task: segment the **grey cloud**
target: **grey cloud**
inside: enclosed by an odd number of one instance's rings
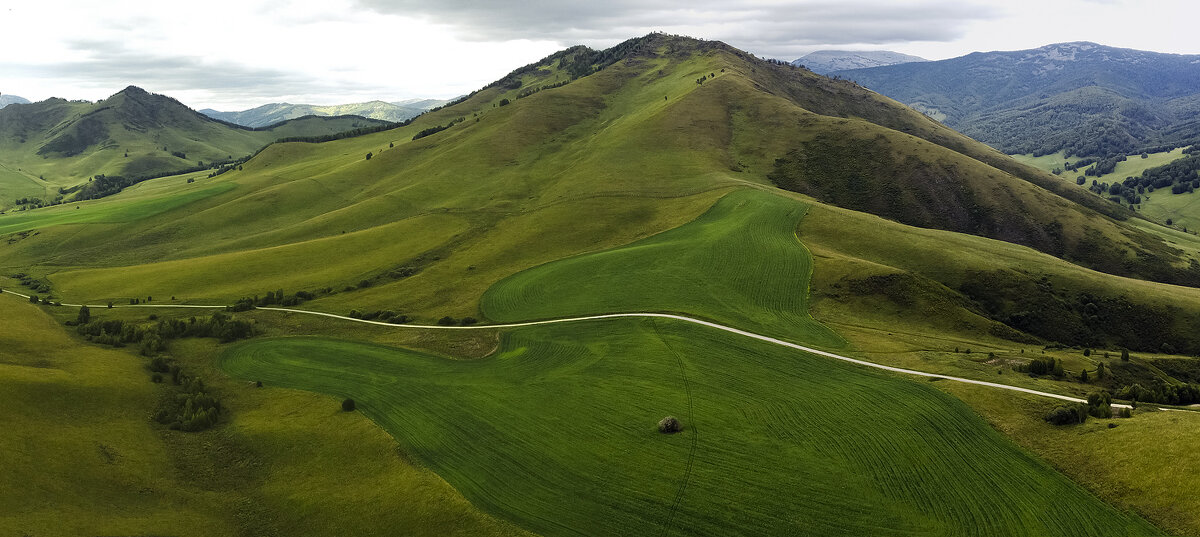
[[[995,17],[998,11],[985,5],[953,0],[930,0],[904,3],[884,0],[866,0],[855,2],[822,0],[782,3],[765,0],[734,2],[712,0],[643,2],[638,0],[586,1],[535,0],[500,4],[486,0],[358,0],[363,7],[380,13],[413,16],[455,28],[459,38],[482,41],[520,39],[541,39],[567,44],[608,44],[656,30],[688,34],[725,41],[754,52],[780,55],[819,45],[899,43],[913,41],[950,41],[962,35],[966,22]]]
[[[71,48],[86,52],[88,57],[83,60],[50,64],[35,64],[0,61],[0,71],[12,75],[68,81],[79,87],[119,89],[132,84],[151,91],[169,94],[183,91],[206,92],[216,97],[229,96],[240,102],[264,102],[277,99],[280,95],[379,95],[388,93],[387,88],[365,86],[348,80],[317,80],[298,74],[276,69],[251,67],[225,61],[211,61],[197,56],[159,56],[133,51],[118,41],[91,39],[77,39],[66,42]]]

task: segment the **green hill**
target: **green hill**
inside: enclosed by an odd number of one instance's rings
[[[1056,337],[1029,312],[1052,314],[1076,327],[1066,344],[1200,351],[1200,290],[1161,282],[1194,283],[1200,240],[1166,231],[859,86],[757,58],[721,43],[654,34],[600,52],[578,46],[552,55],[405,126],[325,143],[274,143],[235,170],[209,178],[205,172],[145,181],[107,198],[0,215],[0,268],[57,299],[95,303],[230,304],[240,298],[284,295],[304,309],[423,323],[509,320],[648,309],[705,317],[880,362],[1082,396],[1097,385],[1014,373],[1042,346],[1074,375],[1100,359],[1055,347]],[[934,383],[881,374],[670,323],[610,322],[451,336],[262,311],[239,312],[267,336],[231,348],[188,340],[171,342],[168,353],[191,367],[220,367],[238,377],[361,400],[363,411],[398,439],[402,456],[433,469],[485,513],[547,534],[628,533],[635,527],[686,528],[701,534],[747,533],[1142,534],[1154,532],[1128,510],[1143,512],[1145,498],[1098,483],[1084,491],[1004,437]],[[188,323],[192,312],[97,308],[98,318],[127,320],[146,330],[169,318]],[[234,408],[216,430],[257,430],[289,419],[286,407],[246,417]],[[686,433],[668,438],[653,433],[653,422],[686,409]],[[1155,377],[1141,357],[1121,369],[1123,378],[1177,382],[1186,375]],[[1172,476],[1168,462],[1138,461],[1142,476]],[[212,368],[231,397],[245,397],[246,385]],[[1165,491],[1154,504],[1187,500],[1184,486]],[[1196,516],[1170,514],[1177,527],[1200,528]],[[1103,443],[1107,437],[1096,433],[1076,442]],[[1028,404],[1043,415],[1047,401]]]
[[[37,103],[10,106],[0,110],[0,162],[12,177],[0,177],[0,184],[14,192],[25,192],[48,201],[56,187],[71,187],[97,175],[146,176],[244,157],[276,139],[297,136],[319,136],[387,123],[358,117],[303,118],[260,129],[251,129],[216,121],[192,110],[171,98],[146,92],[131,86],[102,101],[92,102],[51,99]],[[5,197],[0,206],[11,204],[12,198]]]

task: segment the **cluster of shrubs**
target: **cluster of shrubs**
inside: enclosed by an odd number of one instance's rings
[[[351,318],[365,320],[374,320],[394,324],[405,324],[413,321],[408,315],[398,314],[391,310],[377,310],[370,312],[361,312],[358,310],[351,310],[347,316]]]
[[[468,316],[461,319],[461,320],[448,316],[444,316],[437,321],[437,324],[441,326],[468,326],[476,324],[478,321],[476,318]]]
[[[1047,422],[1057,425],[1064,425],[1084,423],[1089,416],[1106,419],[1114,417],[1111,394],[1105,391],[1091,392],[1087,398],[1087,403],[1076,403],[1058,406],[1049,412],[1044,418]],[[1127,408],[1118,409],[1116,416],[1124,418],[1131,417],[1131,411]]]
[[[12,275],[13,278],[18,280],[20,284],[38,293],[49,293],[51,290],[49,283],[34,278],[24,273],[17,273]]]
[[[1040,376],[1053,376],[1057,378],[1062,378],[1065,374],[1061,360],[1057,360],[1052,357],[1043,357],[1031,360],[1029,364],[1016,366],[1016,370],[1018,371]]]
[[[78,323],[79,320],[84,320],[83,307],[77,322],[77,332],[92,342],[120,347],[132,344],[141,344],[143,354],[152,354],[165,348],[165,341],[187,337],[214,337],[225,343],[250,337],[255,333],[254,325],[248,321],[236,319],[223,312],[214,312],[210,317],[198,319],[194,316],[187,320],[177,319],[159,320],[150,324],[138,324],[117,319],[92,321],[89,314],[86,322]]]
[[[162,399],[152,418],[157,422],[166,425],[171,429],[192,432],[208,429],[217,423],[221,412],[220,401],[208,393],[201,379],[185,375],[176,364],[169,367],[173,384],[180,386],[180,392]]]
[[[62,306],[61,302],[52,301],[50,297],[40,298],[38,295],[34,294],[30,295],[29,299],[32,304],[42,304],[54,306]]]
[[[1180,405],[1185,406],[1200,403],[1200,385],[1194,384],[1186,384],[1172,385],[1159,381],[1147,389],[1139,384],[1127,385],[1117,391],[1117,397],[1136,402],[1144,402],[1161,404]]]
[[[456,124],[465,120],[465,117],[458,117],[444,126],[440,125],[421,130],[412,137],[414,141],[437,133],[450,128]]]
[[[316,291],[298,291],[291,295],[286,295],[282,289],[267,292],[264,296],[242,297],[232,305],[226,307],[226,311],[235,312],[247,311],[259,306],[279,305],[286,307],[296,306],[306,301],[313,300],[319,294],[327,294],[332,293],[332,288],[327,287]]]

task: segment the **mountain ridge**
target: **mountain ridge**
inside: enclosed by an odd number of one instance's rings
[[[29,170],[52,184],[68,187],[97,174],[142,176],[192,168],[207,163],[227,161],[246,156],[278,138],[327,135],[367,126],[384,125],[381,121],[353,116],[296,119],[257,130],[208,117],[165,95],[155,94],[131,85],[100,101],[69,101],[57,98],[0,109],[0,163]]]
[[[1200,140],[1200,127],[1194,120],[1200,112],[1200,55],[1169,54],[1106,46],[1088,42],[1070,42],[1017,51],[976,52],[945,60],[840,71],[831,74],[851,80],[910,105],[960,131],[1007,153],[1049,154],[1062,150],[1068,155],[1107,157],[1169,146],[1179,147]]]
[[[892,51],[817,50],[791,62],[794,65],[802,66],[818,74],[828,74],[835,71],[892,65],[904,63],[929,61],[924,58]]]
[[[331,116],[352,115],[396,123],[412,118],[432,108],[443,105],[448,101],[433,99],[412,99],[407,101],[389,102],[379,100],[335,105],[322,105],[294,104],[285,102],[264,104],[257,107],[239,111],[219,111],[211,109],[198,110],[204,115],[248,127],[264,127],[283,121],[308,116]]]

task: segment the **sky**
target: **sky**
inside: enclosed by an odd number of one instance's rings
[[[721,41],[763,57],[791,60],[819,49],[891,50],[940,60],[976,51],[1029,49],[1056,42],[1083,41],[1162,52],[1200,54],[1200,34],[1194,27],[1200,8],[1195,0],[1010,0],[1001,3],[972,0],[673,0],[499,1],[479,0],[208,0],[201,2],[110,0],[104,2],[0,0],[0,92],[36,101],[51,97],[100,100],[130,85],[171,96],[197,109],[240,110],[272,102],[336,104],[374,100],[397,101],[412,98],[448,98],[465,94],[560,49],[579,43],[601,49],[654,30]]]

